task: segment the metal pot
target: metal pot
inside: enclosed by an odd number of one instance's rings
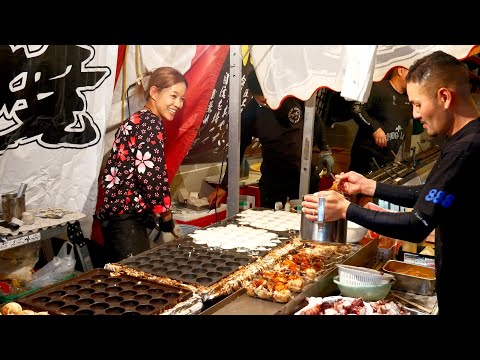
[[[346,243],[347,235],[347,219],[340,219],[330,222],[323,222],[324,214],[324,207],[325,199],[319,198],[318,216],[317,221],[310,221],[305,217],[305,213],[301,213],[300,235],[302,240],[311,240],[321,242]]]

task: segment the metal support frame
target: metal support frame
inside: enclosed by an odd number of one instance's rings
[[[228,165],[229,171],[228,184],[227,217],[233,216],[239,212],[239,195],[240,161],[240,122],[241,88],[242,66],[241,45],[230,45],[230,68],[229,91],[229,120]]]
[[[308,194],[309,190],[310,175],[311,169],[312,152],[313,146],[313,136],[315,113],[315,104],[316,96],[317,92],[314,92],[312,96],[306,101],[305,106],[304,124],[303,133],[303,141],[301,163],[300,181],[299,188],[299,198],[301,199],[303,195]]]

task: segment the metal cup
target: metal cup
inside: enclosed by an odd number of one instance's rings
[[[23,212],[26,210],[25,205],[25,195],[18,197],[13,193],[8,193],[2,195],[3,220],[9,222],[11,221],[13,217],[21,220]]]

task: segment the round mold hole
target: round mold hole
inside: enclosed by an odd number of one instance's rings
[[[211,262],[215,264],[224,264],[225,262],[225,260],[223,259],[214,258],[216,259],[212,259]]]
[[[148,294],[152,295],[153,296],[158,296],[162,295],[165,291],[162,289],[150,289],[149,291],[148,289]]]
[[[102,282],[99,282],[92,284],[91,287],[92,288],[97,290],[104,289],[109,286],[108,285],[108,284]]]
[[[166,259],[172,259],[176,257],[170,254],[166,254],[161,256],[163,257],[161,258]]]
[[[106,298],[105,297],[105,302],[110,303],[119,303],[124,300],[121,296],[110,296]]]
[[[196,268],[192,270],[192,273],[197,274],[202,274],[206,272],[206,270],[201,268]]]
[[[176,257],[175,259],[174,257],[174,262],[178,264],[183,264],[188,262],[188,257]]]
[[[142,304],[144,305],[141,305],[137,306],[135,310],[136,310],[142,313],[152,312],[155,308],[154,306],[150,305]]]
[[[159,273],[163,273],[167,271],[169,269],[165,267],[156,267],[152,269],[152,272]]]
[[[177,264],[174,262],[167,262],[163,264],[164,267],[171,268],[176,268]]]
[[[131,267],[137,266],[141,263],[137,261],[127,261],[126,260],[125,265],[133,266]]]
[[[166,274],[170,276],[178,276],[182,274],[182,271],[176,270],[169,270],[171,271],[167,271]]]
[[[249,262],[251,260],[247,258],[235,258],[235,261],[239,262],[240,264],[244,264]]]
[[[224,266],[217,267],[217,270],[223,272],[223,273],[227,273],[232,271],[232,268],[230,267],[225,266]]]
[[[80,299],[75,302],[75,304],[81,306],[90,305],[95,302],[93,299],[87,298],[83,298],[85,299]]]
[[[155,266],[151,264],[142,264],[137,267],[141,270],[147,270],[147,271],[152,269]]]
[[[108,303],[98,302],[97,303],[93,303],[90,307],[90,309],[97,311],[102,311],[110,307]]]
[[[212,279],[208,277],[201,277],[196,280],[197,283],[204,284],[212,282]]]
[[[191,260],[187,262],[188,265],[195,266],[201,265],[203,263],[200,261],[195,260]]]
[[[67,294],[69,295],[65,295],[62,297],[62,301],[63,300],[67,302],[70,302],[78,300],[80,297],[79,295],[73,294]]]
[[[126,311],[121,314],[122,315],[140,315],[140,313],[139,312],[131,311]]]
[[[126,308],[139,306],[139,302],[134,300],[125,300],[120,303],[120,306]]]
[[[120,279],[117,277],[111,277],[109,278],[104,280],[104,282],[110,285],[114,285],[118,283],[119,281],[120,283]]]
[[[53,308],[56,309],[60,308],[65,305],[65,302],[61,301],[52,301],[45,304],[45,306],[49,308]]]
[[[51,298],[56,297],[60,297],[66,294],[66,292],[64,291],[59,290],[57,291],[53,291],[48,293],[48,296],[53,297]]]
[[[175,256],[179,256],[184,254],[184,251],[178,250],[173,250],[175,251],[171,251],[170,254],[171,255]]]
[[[78,284],[82,286],[83,288],[83,286],[87,286],[92,284],[95,283],[95,280],[91,279],[86,279],[78,281]]]
[[[195,279],[198,277],[194,274],[185,274],[181,276],[182,279],[189,280]]]
[[[212,258],[209,256],[202,255],[197,257],[198,260],[203,262],[204,261],[208,261]]]
[[[168,301],[166,299],[160,298],[156,298],[151,300],[150,299],[150,304],[155,305],[153,306],[165,305]]]
[[[87,289],[81,289],[77,291],[78,294],[82,296],[87,296],[92,294],[96,291],[95,290],[90,288],[85,288]]]
[[[111,307],[105,311],[106,314],[111,315],[117,315],[121,314],[125,312],[125,309],[121,307]]]
[[[226,254],[222,254],[220,257],[224,259],[232,259],[236,257],[234,255]]]
[[[71,305],[66,305],[61,307],[59,310],[59,311],[68,315],[74,314],[79,308],[80,307],[75,305],[69,304]]]
[[[105,279],[109,277],[109,275],[105,274],[96,274],[98,275],[93,275],[91,278],[94,280],[100,281]]]
[[[32,300],[32,302],[37,303],[41,303],[41,304],[49,302],[51,300],[50,297],[44,296],[39,296],[41,297],[37,297]]]
[[[123,290],[122,287],[116,286],[110,286],[104,289],[104,290],[109,293],[117,293]]]
[[[217,251],[214,251],[210,252],[210,253],[212,257],[214,256],[216,257],[221,256],[221,253]]]
[[[137,291],[145,291],[149,289],[151,287],[148,285],[142,284],[138,284],[134,286],[131,288]]]
[[[122,281],[118,283],[118,286],[123,287],[125,288],[130,287],[136,284],[136,282],[128,280],[129,281]]]
[[[124,290],[119,293],[119,296],[121,296],[125,298],[127,298],[135,296],[137,293],[136,291],[130,290]]]
[[[94,311],[89,309],[82,309],[77,311],[73,314],[76,315],[94,315]]]
[[[154,259],[156,260],[152,260],[151,263],[151,264],[155,266],[161,265],[165,262],[161,259]]]
[[[163,293],[163,298],[171,300],[173,299],[177,299],[177,298],[181,296],[179,295],[181,294],[172,292],[168,292],[164,294]]]
[[[73,284],[72,285],[68,285],[64,287],[63,286],[63,290],[68,291],[75,291],[81,288],[81,286]]]
[[[181,265],[176,268],[179,270],[184,271],[191,270],[192,268],[192,266],[188,265]]]
[[[134,295],[134,300],[142,301],[146,301],[152,299],[152,295],[146,294],[139,294],[135,296]]]
[[[208,272],[207,271],[206,276],[214,278],[222,276],[222,273],[214,271],[210,272]]]
[[[208,269],[214,268],[218,265],[216,265],[212,263],[206,263],[202,264],[202,266],[203,268]]]
[[[232,267],[237,267],[241,265],[240,263],[232,261],[227,261],[225,265]]]
[[[141,263],[146,262],[148,262],[150,259],[150,257],[146,256],[142,256],[135,259],[137,260],[137,261]]]
[[[99,293],[95,293],[91,295],[91,297],[98,301],[98,300],[107,298],[109,295],[108,293],[104,292],[97,292]]]

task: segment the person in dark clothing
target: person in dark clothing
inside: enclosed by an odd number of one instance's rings
[[[349,170],[364,174],[378,169],[375,160],[380,168],[393,161],[405,138],[405,131],[412,117],[412,106],[408,100],[405,78],[409,71],[403,67],[395,67],[390,74],[389,78],[373,84],[367,103],[354,102],[352,106],[352,117],[359,127],[351,149],[351,159]]]
[[[164,153],[165,134],[163,121],[172,121],[177,111],[183,107],[187,85],[185,77],[175,69],[168,67],[160,67],[151,73],[145,97],[146,101],[144,108],[136,112],[124,121],[116,133],[114,143],[103,170],[102,188],[104,193],[103,204],[97,209],[96,216],[101,222],[104,245],[105,261],[110,264],[150,249],[150,242],[146,228],[154,228],[158,222],[160,230],[167,232],[173,232],[174,222],[170,211],[171,201],[167,170]],[[144,91],[141,83],[138,89]]]
[[[277,110],[270,109],[263,94],[255,72],[251,71],[247,77],[247,85],[253,97],[242,111],[241,118],[241,132],[240,151],[241,161],[247,147],[252,143],[252,137],[259,138],[262,152],[261,177],[259,181],[260,201],[262,207],[273,208],[277,201],[286,202],[286,198],[297,199],[299,195],[301,156],[302,152],[305,103],[297,98],[291,97],[286,98]],[[317,117],[315,121],[314,138],[319,149],[318,172],[326,167],[327,173],[332,173],[334,162],[331,150],[326,141],[324,128],[322,120]],[[218,207],[226,194],[228,183],[228,166],[220,185],[212,191],[208,199],[210,204]],[[313,191],[318,190],[318,181],[310,181],[310,185]],[[312,173],[316,170],[313,166]]]
[[[413,207],[413,211],[400,213],[380,212],[363,208],[346,200],[344,196],[334,191],[327,191],[305,196],[302,210],[309,220],[316,220],[318,197],[326,197],[325,212],[325,221],[333,221],[340,218],[345,218],[383,235],[416,243],[421,242],[435,229],[435,254],[436,288],[439,314],[458,315],[460,299],[464,290],[471,288],[472,277],[477,271],[477,255],[470,245],[478,236],[477,224],[478,220],[477,208],[480,201],[477,178],[473,173],[480,163],[480,112],[475,103],[470,92],[468,72],[463,63],[452,56],[441,51],[437,51],[418,60],[411,66],[406,79],[408,96],[413,106],[413,117],[421,121],[428,136],[446,136],[439,157],[423,185],[413,186],[399,186],[375,182],[353,171],[335,176],[340,182],[337,188],[347,194],[363,194],[376,197],[406,207]]]

